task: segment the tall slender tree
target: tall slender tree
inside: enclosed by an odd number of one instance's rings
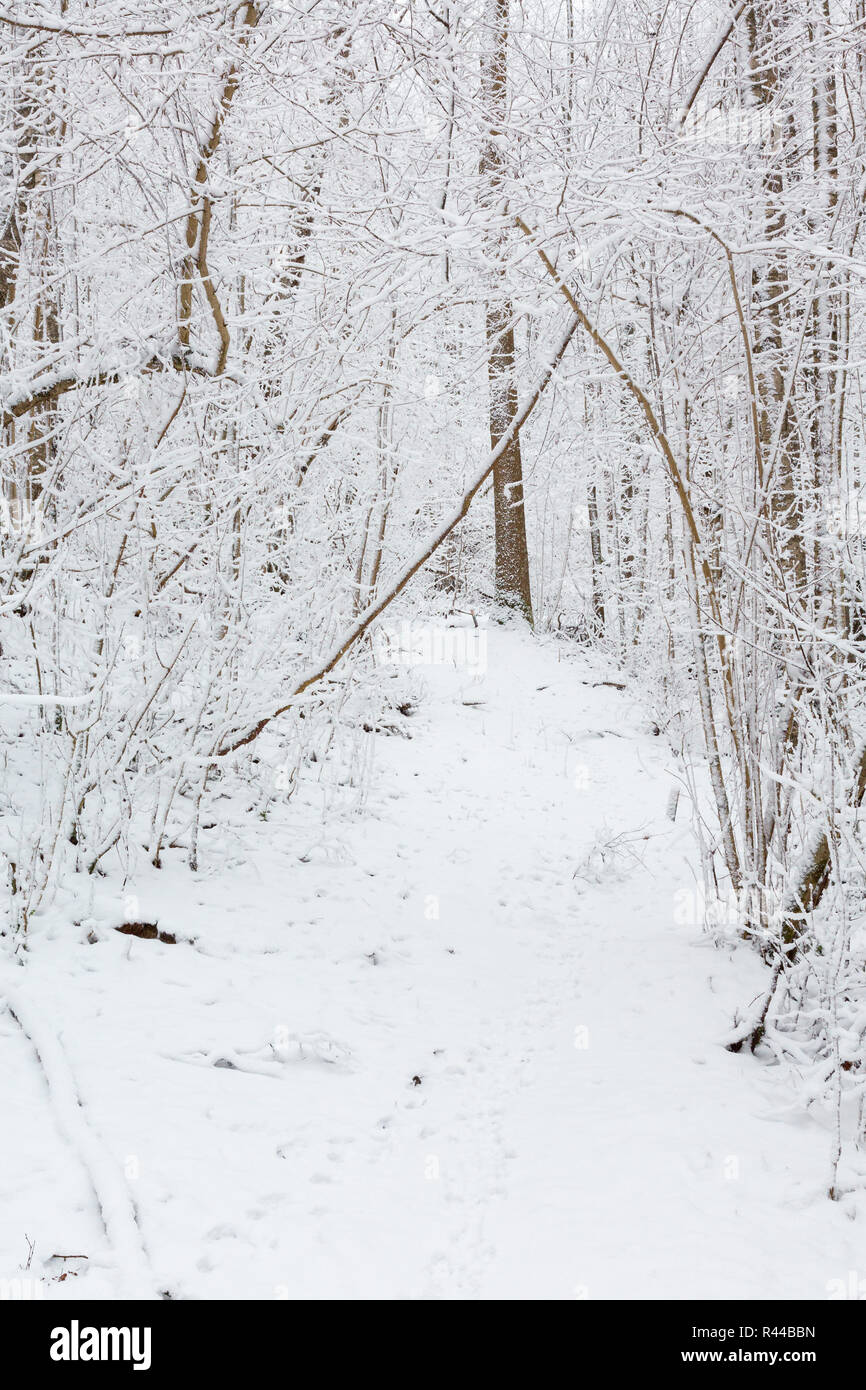
[[[504,263],[507,250],[507,204],[505,142],[508,105],[509,0],[488,0],[489,37],[482,63],[482,95],[486,129],[481,158],[481,172],[491,220],[490,247],[494,267],[486,311],[489,395],[489,421],[491,444],[495,448],[516,416],[518,403],[515,356],[515,316]],[[494,471],[495,571],[495,598],[502,607],[519,613],[532,624],[533,615],[524,500],[523,464],[520,436],[516,434],[502,454]]]

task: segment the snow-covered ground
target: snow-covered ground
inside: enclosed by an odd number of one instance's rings
[[[179,937],[175,945],[117,934],[119,899],[106,897],[93,943],[62,906],[33,922],[26,969],[4,964],[0,987],[10,1007],[0,1014],[4,1100],[0,1277],[44,1279],[45,1297],[113,1298],[146,1291],[178,1298],[826,1298],[829,1281],[866,1267],[863,1206],[828,1201],[831,1130],[789,1104],[777,1071],[720,1046],[734,1010],[758,994],[764,973],[746,948],[713,944],[684,913],[693,849],[684,797],[675,824],[666,815],[676,769],[669,750],[653,733],[636,693],[601,684],[607,674],[562,643],[491,630],[484,677],[445,665],[424,670],[424,697],[405,725],[412,738],[375,735],[371,788],[363,813],[316,820],[302,795],[259,821],[238,804],[220,829],[235,850],[222,864],[206,852],[199,876],[171,861],[135,885],[143,917]]]

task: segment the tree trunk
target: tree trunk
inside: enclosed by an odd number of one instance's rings
[[[519,434],[515,434],[494,468],[495,588],[497,603],[519,613],[532,625],[533,617],[525,519],[522,458]],[[490,446],[494,450],[515,419],[517,407],[513,310],[501,261],[504,234],[494,227],[491,233],[493,259],[499,261],[487,305],[486,332],[488,355]],[[481,78],[487,128],[481,159],[481,176],[486,183],[490,210],[494,217],[504,209],[504,159],[502,143],[507,97],[507,54],[509,23],[509,0],[489,0],[490,46],[482,64]]]

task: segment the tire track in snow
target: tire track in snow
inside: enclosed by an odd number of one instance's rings
[[[43,1073],[52,1110],[57,1126],[75,1153],[89,1180],[109,1245],[116,1258],[121,1284],[121,1296],[127,1299],[153,1300],[158,1297],[145,1251],[134,1203],[118,1164],[85,1118],[85,1108],[59,1039],[21,992],[7,989],[5,993],[5,1007],[32,1047]]]

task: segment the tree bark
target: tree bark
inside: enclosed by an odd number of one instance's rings
[[[495,466],[493,483],[495,538],[495,599],[504,608],[520,613],[530,624],[534,623],[525,519],[522,455],[519,433],[514,433]],[[488,353],[490,447],[495,450],[513,422],[518,408],[516,387],[514,315],[502,260],[504,232],[494,229],[492,252],[497,265],[486,313],[486,333]],[[505,162],[502,145],[507,103],[507,56],[509,29],[509,0],[489,0],[490,46],[482,64],[482,90],[487,128],[481,159],[481,176],[486,185],[491,213],[503,210],[506,195],[504,188]]]

